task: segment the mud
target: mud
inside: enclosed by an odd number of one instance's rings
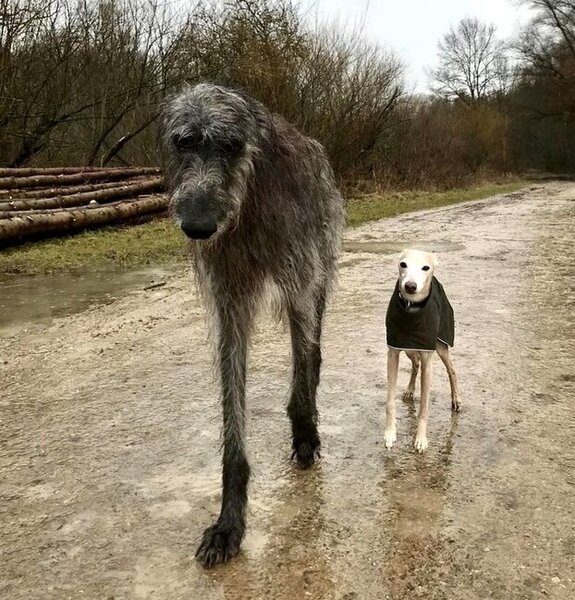
[[[204,314],[187,273],[169,278],[163,287],[132,292],[115,301],[0,339],[0,597],[10,599],[335,599],[339,600],[575,598],[574,306],[575,253],[573,246],[575,183],[548,183],[521,193],[381,221],[347,232],[338,291],[327,314],[323,373],[319,396],[323,459],[312,471],[298,473],[289,462],[289,427],[285,412],[289,380],[289,346],[286,330],[262,316],[249,360],[249,448],[254,473],[250,491],[249,530],[241,556],[230,564],[204,572],[192,558],[200,533],[217,515],[219,504],[219,411]],[[419,245],[441,253],[438,274],[455,309],[457,332],[453,356],[461,383],[464,406],[460,415],[451,415],[447,376],[436,359],[426,455],[413,453],[416,406],[398,401],[398,443],[390,452],[382,444],[385,390],[384,312],[394,281],[394,255],[398,248]],[[408,360],[401,359],[400,386],[408,381]]]
[[[78,273],[62,273],[42,275],[32,277],[21,275],[7,275],[0,278],[0,337],[5,337],[34,328],[51,324],[55,317],[77,313],[94,304],[108,303],[124,296],[126,292],[136,289],[160,287],[168,276],[173,275],[173,269],[159,266],[135,270],[121,269],[98,272]]]

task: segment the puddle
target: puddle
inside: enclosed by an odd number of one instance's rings
[[[109,303],[128,291],[160,283],[174,271],[158,267],[150,267],[145,269],[133,270],[123,270],[78,274],[54,274],[42,276],[7,276],[0,278],[0,337],[10,336],[30,327],[49,324],[54,317],[77,313],[96,303]]]
[[[350,240],[345,242],[343,246],[344,252],[355,253],[388,254],[393,254],[399,252],[405,248],[409,247],[438,252],[459,251],[465,248],[464,244],[447,241],[427,240],[418,240],[412,241],[408,240],[399,242],[395,241],[380,241],[369,239],[365,239],[361,241],[356,241]]]

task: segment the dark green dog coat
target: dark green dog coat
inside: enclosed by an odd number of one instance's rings
[[[386,316],[387,345],[393,348],[403,350],[435,350],[438,340],[453,347],[454,339],[454,313],[441,283],[433,276],[429,295],[423,302],[414,304],[407,302],[399,295],[399,282],[396,283],[395,289],[389,303]]]

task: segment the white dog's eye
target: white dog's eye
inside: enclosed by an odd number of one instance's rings
[[[424,271],[428,271],[430,270],[430,266],[426,265],[422,267],[423,272]]]
[[[400,261],[400,267],[403,268],[407,268],[407,264],[406,263],[402,261],[401,263]]]

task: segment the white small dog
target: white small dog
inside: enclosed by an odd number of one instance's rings
[[[421,394],[416,437],[414,445],[417,451],[422,452],[428,447],[426,431],[429,406],[429,397],[431,377],[431,359],[435,350],[447,369],[451,390],[452,410],[459,411],[461,403],[459,397],[457,378],[449,353],[449,347],[454,345],[454,322],[453,311],[441,284],[434,276],[434,270],[438,263],[433,253],[406,248],[399,257],[399,277],[387,309],[386,320],[388,352],[387,367],[388,385],[384,439],[386,448],[391,448],[396,440],[395,396],[400,352],[405,351],[412,363],[411,375],[407,389],[403,396],[404,400],[412,400],[417,374],[421,363]]]

